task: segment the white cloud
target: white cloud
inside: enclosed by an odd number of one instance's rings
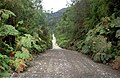
[[[66,6],[67,2],[70,3],[70,0],[44,0],[42,1],[43,9],[46,10],[53,10],[51,11],[55,12],[63,8],[68,7]]]

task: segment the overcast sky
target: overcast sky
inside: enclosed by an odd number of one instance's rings
[[[71,2],[69,1],[71,0],[44,0],[42,1],[43,9],[47,11],[47,10],[51,10],[51,11],[55,12],[63,8],[67,7],[66,4]]]

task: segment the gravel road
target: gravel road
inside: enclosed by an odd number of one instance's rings
[[[19,77],[20,78],[120,78],[120,71],[114,70],[109,66],[108,66],[101,64],[93,62],[93,61],[84,55],[82,55],[82,54],[75,51],[66,50],[62,49],[52,49],[50,50],[49,50],[42,54],[38,55],[38,57],[36,58],[31,62],[32,66],[28,68],[28,70],[26,72],[19,74],[17,78]]]

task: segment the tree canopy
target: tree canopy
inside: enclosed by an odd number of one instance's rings
[[[0,77],[5,77],[10,75],[10,69],[12,69],[19,73],[22,72],[23,72],[27,65],[25,64],[29,61],[32,60],[32,54],[43,52],[48,49],[51,48],[51,36],[48,30],[47,26],[46,17],[46,13],[43,11],[41,3],[41,0],[0,0]]]
[[[82,1],[75,0],[67,10],[64,14],[63,17],[57,25],[55,33],[57,38],[57,41],[60,46],[64,48],[76,50],[88,55],[95,61],[98,62],[106,63],[120,55],[120,51],[119,47],[120,47],[119,43],[120,41],[119,36],[119,32],[120,26],[119,28],[120,16],[120,1],[118,0],[80,0]]]

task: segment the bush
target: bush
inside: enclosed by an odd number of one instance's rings
[[[112,17],[112,19],[109,17],[104,17],[106,18],[102,18],[101,22],[92,29],[88,31],[88,34],[87,32],[86,37],[82,44],[81,52],[86,54],[90,54],[92,57],[94,61],[99,62],[105,63],[107,62],[111,59],[113,59],[120,54],[119,51],[119,49],[114,47],[118,47],[119,45],[119,21],[118,23],[119,19],[120,18],[114,19]],[[115,46],[115,44],[113,43],[117,42],[117,46]],[[117,40],[118,38],[118,42]],[[115,34],[117,35],[114,35]]]
[[[10,76],[10,65],[9,67],[10,63],[10,60],[8,56],[0,54],[0,77],[6,77]]]
[[[43,30],[36,27],[34,27],[34,31],[33,29],[31,32],[30,28],[26,28],[25,26],[23,27],[19,27],[19,25],[23,24],[23,21],[19,21],[16,26],[11,26],[15,24],[15,23],[11,25],[5,23],[11,22],[13,21],[11,17],[11,16],[15,16],[13,17],[17,16],[12,12],[8,10],[2,10],[4,9],[0,10],[0,77],[6,77],[10,76],[10,71],[9,71],[11,68],[16,70],[15,71],[19,73],[24,71],[27,66],[26,63],[30,61],[31,59],[32,61],[32,55],[29,53],[32,52],[34,53],[35,51],[38,52],[42,52],[49,48],[51,45],[50,37],[48,33],[46,32],[45,34],[44,30],[45,32],[44,28]],[[37,34],[34,36],[32,36],[32,32],[34,32]],[[39,30],[40,31],[35,30],[36,29],[35,28]],[[40,33],[38,32],[41,31]]]

